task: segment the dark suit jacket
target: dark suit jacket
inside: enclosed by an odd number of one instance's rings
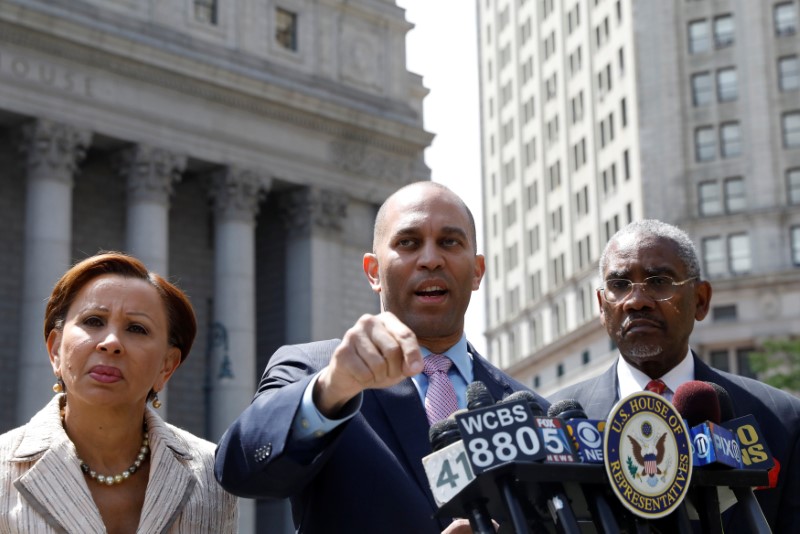
[[[758,490],[754,492],[774,533],[794,533],[800,531],[800,399],[756,380],[723,372],[712,368],[694,355],[695,379],[715,383],[723,387],[730,395],[735,416],[754,415],[773,456],[781,463],[777,488],[769,490]],[[597,377],[566,388],[549,397],[550,402],[566,399],[575,399],[583,406],[589,418],[605,420],[618,399],[618,384],[615,363],[608,371]],[[724,516],[725,532],[747,532],[747,524],[742,514],[734,508]]]
[[[433,518],[437,509],[420,459],[431,453],[426,416],[416,388],[410,378],[384,390],[365,390],[360,412],[307,450],[299,450],[290,440],[291,427],[303,394],[313,374],[327,365],[339,339],[308,344],[282,347],[271,358],[252,403],[225,433],[217,449],[215,474],[222,486],[232,493],[245,497],[291,497],[295,525],[299,532],[323,532],[416,534],[440,532],[450,521]],[[508,393],[526,388],[503,373],[470,348],[473,358],[474,381],[483,381],[496,400]],[[545,399],[538,398],[543,407],[550,405]]]

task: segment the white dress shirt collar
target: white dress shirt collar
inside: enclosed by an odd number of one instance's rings
[[[643,391],[651,378],[641,371],[632,366],[620,355],[617,365],[617,374],[619,386],[619,398],[621,399],[635,392]],[[663,396],[671,401],[677,387],[686,382],[694,379],[694,360],[690,349],[688,352],[680,363],[663,376],[659,377],[666,385],[668,389],[664,392]]]

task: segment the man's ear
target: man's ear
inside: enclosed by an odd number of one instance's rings
[[[695,319],[698,321],[702,321],[706,316],[710,308],[710,304],[712,293],[712,288],[709,282],[705,281],[700,281],[696,283],[695,294]]]
[[[379,293],[381,292],[381,284],[379,276],[379,268],[377,256],[372,253],[365,253],[363,257],[363,269],[369,281],[371,287],[374,292]]]
[[[473,291],[477,291],[480,287],[481,282],[485,272],[485,257],[481,254],[477,254],[475,257],[475,261],[473,278],[472,289]]]
[[[598,302],[599,312],[601,324],[605,326],[605,321],[606,317],[605,316],[604,299],[602,295],[602,291],[598,290],[596,292],[596,297]]]

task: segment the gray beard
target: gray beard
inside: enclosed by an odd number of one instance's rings
[[[627,355],[633,358],[651,358],[663,353],[663,347],[656,345],[634,344],[626,350]]]

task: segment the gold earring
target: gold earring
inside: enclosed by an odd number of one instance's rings
[[[151,403],[154,409],[159,409],[162,405],[163,404],[159,401],[157,392],[154,392],[152,398]]]
[[[52,387],[54,393],[62,393],[64,390],[62,379],[59,377],[57,377],[57,381]]]

